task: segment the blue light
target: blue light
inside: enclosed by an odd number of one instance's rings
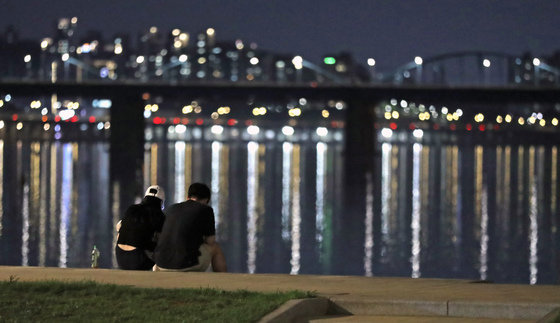
[[[100,77],[102,78],[106,78],[108,76],[109,72],[108,68],[104,67],[100,69]]]

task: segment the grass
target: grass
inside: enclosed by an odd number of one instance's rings
[[[98,283],[89,281],[81,282],[61,282],[57,281],[29,282],[20,282],[13,278],[8,281],[0,282],[0,322],[121,322],[125,321],[132,322],[254,322],[290,299],[314,297],[311,293],[297,291],[282,293],[260,293],[245,291],[236,291],[232,292],[213,289],[149,289]]]

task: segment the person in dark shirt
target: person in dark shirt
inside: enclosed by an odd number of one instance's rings
[[[141,203],[130,206],[126,211],[124,217],[117,225],[118,236],[115,250],[117,262],[120,269],[133,270],[151,270],[154,265],[153,254],[156,244],[157,235],[161,232],[165,217],[162,211],[163,203],[165,195],[161,187],[155,185],[148,188]]]
[[[210,200],[210,189],[203,183],[193,183],[188,190],[188,197],[186,201],[169,206],[165,212],[166,218],[155,252],[155,271],[206,271],[211,264],[214,272],[227,272],[225,257],[215,237],[215,223],[213,210],[208,204]]]

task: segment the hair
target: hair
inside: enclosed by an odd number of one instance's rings
[[[202,199],[206,199],[210,200],[211,194],[210,190],[208,186],[202,183],[194,183],[189,186],[188,193],[188,198],[194,198],[202,200]]]

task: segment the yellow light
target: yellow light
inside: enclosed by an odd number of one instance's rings
[[[525,121],[523,117],[519,117],[518,122],[520,125],[524,125],[525,123]]]
[[[505,116],[505,120],[508,124],[509,123],[512,121],[512,116],[508,114]]]
[[[481,113],[477,113],[479,114],[475,115],[474,120],[479,123],[482,122],[483,122],[484,118],[484,115]]]
[[[546,125],[546,121],[543,119],[542,118],[539,122],[540,126],[544,127]]]
[[[206,59],[205,57],[201,57],[198,59],[198,63],[201,64],[202,64],[206,63]]]
[[[149,104],[145,105],[145,110],[151,110],[151,106],[152,105]]]
[[[267,109],[265,107],[261,107],[259,110],[260,111],[260,115],[265,115],[267,113]]]
[[[182,113],[184,114],[188,114],[192,112],[193,112],[193,107],[191,105],[187,105],[182,108]]]
[[[393,111],[391,115],[393,117],[391,118],[397,119],[399,118],[399,114],[398,111]]]
[[[446,114],[446,117],[447,121],[451,122],[451,121],[455,120],[454,119],[452,114]]]
[[[385,112],[384,116],[386,120],[387,118],[387,120],[391,119],[391,113],[389,112]]]
[[[72,25],[73,24],[76,24],[78,20],[78,18],[77,17],[73,17],[71,20]]]
[[[18,130],[21,130],[23,128],[23,124],[22,122],[18,122],[16,126],[17,131]]]
[[[213,36],[215,34],[215,30],[212,28],[208,28],[207,31],[206,30],[208,36]]]
[[[258,116],[260,113],[260,109],[255,107],[252,111],[253,115]]]
[[[502,116],[498,115],[496,118],[496,122],[498,123],[502,123],[503,121],[503,120]]]
[[[182,46],[182,42],[180,40],[176,40],[178,41],[175,41],[173,46],[175,47],[173,48],[180,48]]]
[[[187,33],[182,33],[179,35],[179,39],[184,42],[188,40],[189,36]]]
[[[41,43],[41,47],[42,49],[46,49],[48,47],[49,43],[49,41],[47,40],[43,40]]]
[[[211,115],[211,118],[215,120],[219,118],[219,114],[217,112],[213,112]]]
[[[0,108],[4,106],[4,101],[2,100],[0,100]]]
[[[174,36],[178,36],[180,34],[180,30],[178,29],[173,29],[172,34]]]
[[[50,128],[50,124],[46,123],[45,122],[44,126],[43,126],[45,131],[48,131]]]
[[[530,124],[534,124],[536,122],[536,118],[533,116],[532,116],[528,118],[527,122]]]
[[[200,106],[196,106],[194,109],[194,112],[197,114],[199,114],[202,110]]]
[[[551,122],[553,126],[557,126],[558,124],[558,119],[557,118],[553,118]]]
[[[118,55],[122,54],[123,50],[122,45],[118,44],[115,47],[114,52],[117,56]]]
[[[454,112],[452,115],[453,120],[457,121],[458,119],[459,121],[460,115],[456,112]]]
[[[152,112],[154,112],[158,111],[159,107],[158,104],[153,104],[151,108]]]
[[[153,26],[154,27],[151,27],[149,31],[151,31],[149,32],[153,34],[157,33],[157,27]]]
[[[323,118],[328,118],[330,115],[329,111],[325,109],[323,111],[322,109],[322,114]]]

